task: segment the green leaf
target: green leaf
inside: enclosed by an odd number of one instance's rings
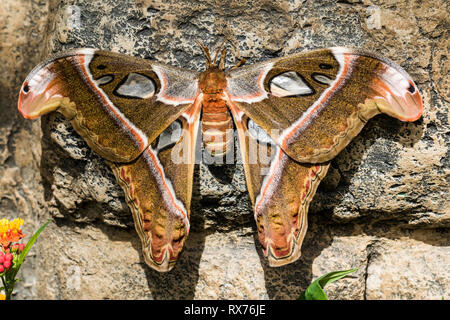
[[[17,264],[15,265],[15,269],[13,273],[11,278],[14,279],[18,272],[24,260],[28,253],[40,234],[50,222],[50,220],[48,220],[45,224],[40,227],[27,243],[25,247],[22,252],[21,252],[17,261]]]
[[[315,280],[301,295],[298,299],[301,300],[328,300],[328,299],[323,289],[327,284],[331,283],[340,279],[351,273],[355,272],[358,269],[354,268],[349,270],[337,271],[331,272],[324,275]]]

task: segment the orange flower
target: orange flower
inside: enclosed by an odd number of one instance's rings
[[[6,295],[4,294],[0,294],[0,300],[6,300]]]
[[[0,219],[0,244],[4,249],[8,248],[11,242],[16,242],[26,236],[22,234],[21,226],[24,224],[24,220],[20,218],[17,218],[10,221],[7,219]]]

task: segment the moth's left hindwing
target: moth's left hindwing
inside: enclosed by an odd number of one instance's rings
[[[136,229],[141,239],[144,258],[148,265],[160,271],[167,271],[172,268],[182,248],[189,229],[189,214],[192,184],[195,145],[200,107],[198,100],[197,73],[183,70],[120,54],[90,49],[79,49],[52,58],[39,65],[29,74],[21,88],[18,108],[25,118],[35,118],[54,110],[60,111],[70,120],[75,129],[85,140],[93,150],[106,159],[125,192],[127,201],[132,211]]]
[[[118,164],[110,163],[117,180],[124,190],[127,202],[132,211],[136,229],[141,239],[144,258],[148,265],[159,271],[169,271],[174,265],[182,249],[190,228],[189,220],[192,191],[192,184],[195,156],[195,145],[198,129],[200,109],[198,105],[193,105],[190,110],[194,114],[183,113],[181,117],[170,125],[134,162],[127,164]]]

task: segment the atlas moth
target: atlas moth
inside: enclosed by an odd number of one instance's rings
[[[403,121],[414,121],[421,117],[423,108],[421,96],[411,77],[400,67],[391,61],[378,55],[360,50],[339,47],[306,51],[242,67],[243,60],[230,69],[225,69],[225,49],[219,49],[213,60],[207,48],[200,43],[206,57],[206,69],[202,72],[181,69],[152,61],[111,52],[87,48],[73,50],[52,57],[35,67],[26,78],[20,90],[18,109],[25,118],[32,119],[52,111],[59,111],[70,121],[75,129],[93,150],[105,159],[125,193],[127,202],[132,211],[136,230],[141,240],[144,259],[149,266],[159,271],[169,271],[177,261],[190,228],[190,210],[197,135],[201,133],[204,149],[214,158],[226,157],[230,150],[233,129],[237,131],[240,152],[261,246],[270,266],[281,266],[297,260],[301,254],[301,247],[307,228],[308,207],[333,158],[358,134],[369,119],[381,112]]]

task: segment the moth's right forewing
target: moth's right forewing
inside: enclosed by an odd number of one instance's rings
[[[193,103],[198,93],[197,83],[198,73],[184,70],[121,54],[91,49],[78,49],[54,57],[39,65],[29,74],[22,86],[19,98],[19,110],[25,118],[35,118],[50,111],[57,110],[63,113],[72,123],[77,132],[83,137],[92,149],[107,160],[115,162],[128,162],[134,159]]]

